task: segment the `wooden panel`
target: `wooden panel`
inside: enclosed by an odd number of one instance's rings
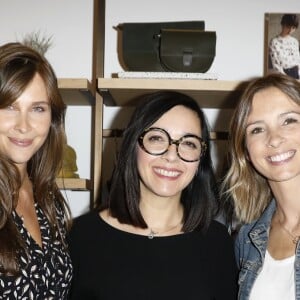
[[[57,178],[56,181],[60,189],[73,190],[89,190],[91,185],[89,180],[85,179],[75,178]]]
[[[120,137],[122,136],[123,130],[121,129],[103,129],[103,138],[111,138]],[[210,132],[210,139],[213,140],[228,140],[228,132],[224,131],[219,131],[217,132],[213,131],[215,132]]]
[[[225,108],[234,108],[246,83],[237,81],[202,80],[163,79],[122,79],[116,78],[112,79],[98,78],[98,88],[104,99],[104,104],[108,105],[125,106],[134,106],[138,103],[140,95],[150,92],[161,90],[173,90],[184,93],[194,98],[202,108],[216,108],[220,109]]]

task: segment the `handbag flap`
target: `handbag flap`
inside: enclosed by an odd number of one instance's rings
[[[166,71],[177,72],[192,72],[205,73],[211,66],[215,57],[216,41],[216,32],[212,31],[177,29],[162,29],[160,35],[160,42],[159,51],[160,61]]]
[[[180,21],[178,22],[163,22],[141,23],[125,23],[119,24],[117,28],[119,33],[118,40],[118,53],[120,64],[125,70],[136,71],[165,71],[160,64],[158,55],[159,41],[158,36],[161,32],[161,28],[172,29],[192,29],[205,30],[205,21]]]

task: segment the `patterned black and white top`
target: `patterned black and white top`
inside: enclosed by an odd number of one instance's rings
[[[296,66],[300,66],[300,61],[299,44],[298,40],[294,37],[289,35],[284,37],[279,35],[271,39],[269,47],[269,52],[272,64],[273,69],[281,73],[285,74],[284,69],[288,69]]]
[[[73,270],[69,254],[65,250],[59,238],[59,234],[57,231],[54,243],[50,237],[50,228],[48,220],[40,207],[36,204],[36,211],[40,227],[42,239],[42,249],[34,240],[24,226],[22,219],[18,216],[16,212],[13,212],[13,217],[16,224],[29,249],[29,257],[20,256],[21,276],[5,276],[0,273],[0,300],[4,299],[9,300],[13,299],[32,300],[60,300],[67,299],[72,277]],[[64,237],[66,234],[63,224],[64,220],[62,211],[57,208],[57,214],[61,221],[61,231]]]

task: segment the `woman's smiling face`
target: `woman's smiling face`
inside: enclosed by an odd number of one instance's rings
[[[156,156],[147,153],[138,145],[137,157],[138,171],[139,171],[141,186],[141,197],[149,193],[160,197],[180,197],[182,191],[192,180],[197,170],[200,161],[192,162],[186,162],[179,158],[176,149],[176,145],[172,144],[164,154]],[[174,107],[167,112],[159,119],[150,126],[153,127],[161,128],[168,132],[172,139],[177,140],[183,136],[188,134],[192,134],[201,137],[201,124],[198,115],[192,110],[180,105]]]
[[[0,151],[9,158],[19,167],[26,167],[27,163],[43,144],[48,136],[49,130],[51,123],[51,109],[44,81],[39,74],[36,74],[24,91],[11,105],[0,110]]]
[[[246,144],[250,160],[258,172],[265,176],[268,180],[277,182],[300,178],[300,106],[293,101],[285,94],[275,87],[271,87],[260,91],[253,97],[252,108],[247,120],[246,137]]]

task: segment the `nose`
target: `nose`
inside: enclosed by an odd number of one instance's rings
[[[16,130],[22,133],[26,133],[27,132],[31,129],[29,117],[26,112],[19,112],[19,113],[16,117],[15,130]]]
[[[267,139],[267,146],[271,148],[277,148],[284,142],[284,138],[280,133],[278,130],[276,131],[272,131],[269,135]]]
[[[173,144],[169,145],[168,150],[162,155],[162,159],[163,158],[169,161],[173,161],[178,159],[177,150],[177,145],[175,143],[171,143]]]

